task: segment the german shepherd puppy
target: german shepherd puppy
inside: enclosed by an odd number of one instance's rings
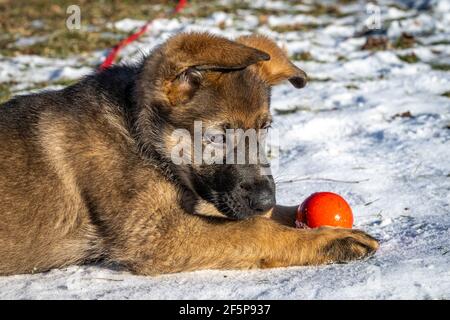
[[[96,73],[65,89],[16,97],[0,107],[0,274],[5,275],[45,271],[54,268],[100,260],[116,263],[137,274],[150,275],[204,269],[240,269],[311,265],[347,261],[364,257],[374,252],[378,246],[377,241],[362,231],[336,228],[293,229],[294,214],[268,216],[275,204],[275,188],[272,176],[262,175],[260,164],[190,164],[176,165],[171,160],[171,149],[174,143],[171,133],[179,127],[192,132],[194,120],[200,120],[208,126],[261,130],[270,124],[270,87],[288,79],[297,89],[306,85],[306,74],[291,63],[282,50],[266,37],[255,35],[239,38],[235,41],[205,33],[183,33],[174,36],[157,48],[139,64],[132,66],[118,66]]]

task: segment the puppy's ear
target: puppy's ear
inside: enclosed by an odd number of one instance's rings
[[[251,47],[217,36],[207,33],[183,33],[169,39],[165,46],[165,56],[173,62],[180,73],[186,69],[195,67],[198,70],[230,71],[244,68],[260,61],[269,60],[271,56],[257,48]]]
[[[191,66],[182,72],[174,79],[164,81],[164,86],[163,91],[166,97],[171,105],[176,105],[180,103],[183,103],[191,99],[193,95],[200,85],[203,77],[202,73],[198,70]]]
[[[152,73],[163,86],[161,91],[165,93],[165,98],[173,105],[184,102],[190,99],[200,85],[205,71],[215,71],[224,72],[242,69],[261,61],[269,60],[270,56],[266,53],[256,48],[250,47],[240,43],[206,33],[182,33],[171,38],[164,44],[160,47],[153,60],[151,56],[147,66],[148,73]]]
[[[285,80],[289,80],[295,88],[303,88],[307,82],[307,76],[305,72],[294,65],[289,59],[284,51],[277,46],[275,42],[262,35],[251,35],[249,36],[245,36],[239,37],[236,41],[250,47],[258,49],[268,53],[271,58],[269,61],[261,61],[251,67],[264,81],[270,85],[275,85]]]

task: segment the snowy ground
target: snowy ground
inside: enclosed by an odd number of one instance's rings
[[[363,2],[353,2],[339,7],[340,14],[307,14],[312,7],[309,1],[294,5],[279,1],[251,1],[251,10],[240,10],[238,14],[219,12],[201,19],[181,18],[155,21],[150,30],[140,41],[127,47],[123,52],[124,60],[130,60],[161,42],[174,32],[185,30],[207,30],[231,37],[255,31],[271,36],[287,49],[312,79],[305,89],[297,91],[287,84],[273,90],[274,127],[281,133],[280,167],[277,173],[278,203],[295,205],[311,193],[318,191],[334,191],[344,196],[353,207],[356,226],[381,239],[381,248],[375,256],[366,261],[318,267],[298,267],[258,271],[205,271],[155,277],[140,277],[98,266],[75,266],[42,274],[0,277],[0,298],[41,299],[53,298],[98,299],[161,299],[241,298],[262,299],[361,299],[369,298],[392,299],[450,299],[450,37],[450,1],[379,1],[381,12],[381,29],[374,32],[387,35],[393,47],[387,50],[373,51],[361,50],[367,36],[361,36],[367,16]],[[0,83],[22,79],[9,90],[19,93],[37,88],[36,84],[77,78],[91,71],[92,66],[100,62],[104,51],[97,51],[88,56],[53,59],[36,56],[0,57]],[[129,32],[145,22],[126,19],[115,23],[117,30]],[[415,43],[410,49],[396,44],[402,32],[410,32],[415,38]],[[24,39],[21,46],[36,41]]]

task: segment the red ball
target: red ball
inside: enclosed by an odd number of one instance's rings
[[[352,228],[353,224],[353,216],[352,211],[349,205],[342,197],[337,194],[329,192],[318,192],[309,196],[299,207],[297,213],[297,221],[306,224],[309,228],[314,228],[322,226],[328,226],[348,228]]]

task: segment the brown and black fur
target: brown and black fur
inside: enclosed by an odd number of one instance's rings
[[[330,228],[300,230],[287,226],[293,225],[294,215],[280,215],[276,209],[271,219],[263,215],[274,203],[274,186],[271,177],[260,177],[257,165],[191,166],[176,166],[170,161],[171,131],[177,128],[192,130],[193,120],[202,120],[207,124],[260,129],[270,120],[269,108],[270,86],[289,79],[295,87],[303,87],[306,82],[306,74],[289,62],[284,54],[272,41],[260,36],[249,36],[233,41],[203,33],[177,34],[135,66],[119,66],[94,74],[63,90],[17,97],[0,106],[0,275],[45,271],[49,269],[99,260],[119,263],[132,272],[148,275],[210,268],[219,269],[313,265],[357,259],[374,252],[379,244],[362,231]],[[256,196],[255,201],[265,201],[263,207],[244,205],[240,196],[245,188],[247,198]],[[258,198],[258,190],[266,194]]]

